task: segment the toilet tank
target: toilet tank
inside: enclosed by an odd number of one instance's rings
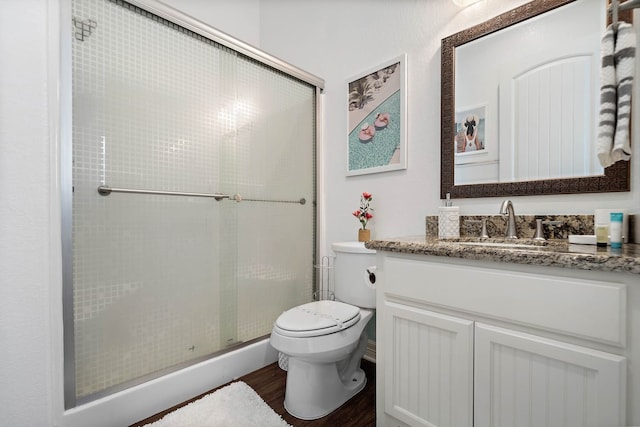
[[[376,296],[375,286],[370,280],[370,275],[367,269],[375,274],[376,256],[376,251],[365,248],[363,242],[343,242],[339,243],[335,243],[331,246],[335,256],[334,263],[334,285],[336,300],[364,308],[375,308],[376,302],[375,294]]]

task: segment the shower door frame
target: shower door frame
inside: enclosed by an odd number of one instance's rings
[[[60,0],[60,91],[68,90],[69,99],[66,99],[67,94],[60,96],[61,103],[60,186],[62,273],[63,357],[64,409],[71,409],[77,406],[75,368],[75,350],[73,300],[73,239],[72,228],[73,206],[73,174],[71,92],[72,56],[71,33],[67,30],[71,24],[71,0]],[[321,243],[318,239],[321,221],[319,217],[321,212],[318,188],[320,181],[322,142],[321,122],[322,116],[322,95],[325,83],[323,79],[290,64],[214,28],[156,0],[109,0],[118,3],[128,3],[231,49],[243,55],[315,87],[315,148],[313,202],[313,223],[315,228],[313,237],[314,259],[314,267],[318,264]],[[90,401],[132,386],[127,381],[122,388],[110,388],[93,396]],[[314,293],[318,284],[317,269],[313,280]],[[132,380],[133,383],[144,382],[150,378],[143,377],[141,381]],[[188,366],[200,360],[184,363]],[[267,339],[263,337],[252,341]]]

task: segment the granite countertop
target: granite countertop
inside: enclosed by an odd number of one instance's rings
[[[504,239],[463,238],[446,240],[421,236],[410,236],[406,237],[373,240],[365,243],[366,247],[370,249],[400,253],[451,257],[499,262],[552,266],[576,269],[621,272],[640,274],[640,244],[624,244],[622,249],[599,248],[594,245],[585,245],[569,244],[567,240],[555,240],[551,239],[543,242],[538,242],[531,239],[521,239],[516,242],[520,247],[510,247],[490,246],[496,243],[505,243]]]

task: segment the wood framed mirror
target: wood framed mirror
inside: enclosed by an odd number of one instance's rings
[[[487,141],[493,143],[485,153],[456,153],[456,136],[460,130],[461,114],[465,114],[464,106],[456,106],[456,86],[462,87],[461,82],[456,83],[456,52],[468,44],[499,35],[502,30],[509,31],[518,26],[539,19],[545,14],[551,15],[562,12],[563,7],[578,7],[580,3],[595,0],[537,0],[523,5],[480,24],[442,39],[441,64],[441,199],[449,192],[452,198],[468,198],[506,196],[568,194],[630,191],[630,161],[620,161],[596,174],[579,176],[543,178],[527,178],[523,179],[510,177],[505,181],[499,171],[497,179],[485,181],[479,178],[478,183],[461,182],[456,180],[456,158],[463,154],[473,154],[477,159],[496,148],[498,141]],[[594,108],[588,112],[592,121],[597,119],[597,107],[599,103],[599,77],[593,69],[593,55],[590,56],[591,64],[589,73],[592,84],[595,78],[595,92],[590,95],[589,103]],[[631,11],[620,12],[619,19],[631,22],[632,18]],[[606,16],[606,2],[599,0],[597,5],[601,8],[602,17]],[[596,136],[597,126],[593,125],[589,131],[594,142]],[[596,38],[599,41],[604,31],[604,18]],[[496,104],[498,104],[498,87],[490,87],[495,92]],[[502,133],[498,143],[504,148],[508,141],[502,141]],[[593,48],[599,52],[600,46],[598,41]],[[595,153],[589,161],[596,162]],[[599,54],[595,64],[599,68]],[[513,52],[509,51],[503,55],[510,56]],[[486,110],[495,113],[496,108]],[[479,118],[472,113],[469,117]],[[507,162],[501,159],[503,167]],[[484,105],[480,111],[485,112]]]

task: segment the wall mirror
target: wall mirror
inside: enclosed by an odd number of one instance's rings
[[[584,193],[630,191],[630,162],[621,161],[605,169],[600,166],[595,151],[599,97],[600,42],[606,23],[606,2],[602,0],[536,0],[442,40],[441,157],[441,198],[448,192],[453,198]],[[620,19],[631,22],[631,12],[620,12]]]

